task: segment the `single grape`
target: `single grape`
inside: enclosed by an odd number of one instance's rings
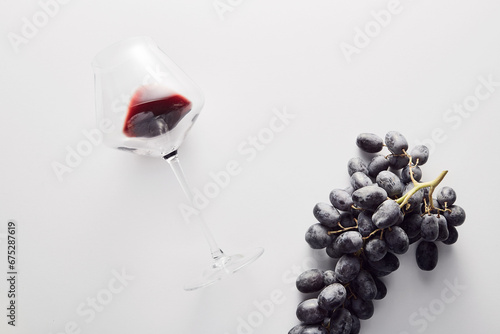
[[[438,230],[439,228],[438,236],[436,240],[437,241],[443,241],[448,239],[449,235],[449,231],[447,222],[444,216],[443,215],[439,215],[437,216],[438,224]]]
[[[348,172],[349,176],[351,176],[356,172],[360,172],[365,174],[367,176],[368,172],[367,166],[365,162],[362,158],[358,157],[353,157],[355,158],[351,158],[348,162]]]
[[[439,232],[439,226],[437,216],[433,214],[427,214],[423,216],[421,227],[421,238],[426,241],[434,241],[438,238]]]
[[[418,267],[422,270],[429,271],[433,270],[436,266],[438,261],[438,248],[434,242],[426,241],[421,241],[418,245],[416,251],[416,259]]]
[[[385,256],[381,260],[377,261],[367,261],[370,271],[376,276],[380,277],[385,276],[397,270],[400,264],[397,256],[390,252],[387,252]]]
[[[390,131],[386,134],[385,139],[385,143],[390,152],[394,154],[404,154],[408,149],[408,143],[405,137],[400,133],[396,131]]]
[[[337,259],[341,257],[341,256],[345,254],[339,250],[337,248],[336,249],[332,243],[331,245],[327,246],[325,250],[327,255],[332,258]]]
[[[318,324],[322,322],[327,315],[327,311],[319,307],[317,298],[313,298],[304,301],[299,304],[296,311],[296,315],[298,319],[302,322],[307,325]]]
[[[358,230],[362,237],[366,237],[376,229],[376,226],[373,224],[372,219],[372,213],[368,212],[370,211],[361,211],[357,219],[358,226]]]
[[[372,185],[373,183],[369,176],[367,176],[367,174],[360,172],[356,172],[354,173],[353,173],[350,179],[350,183],[354,190],[356,190],[366,186]]]
[[[359,148],[365,152],[370,153],[376,153],[382,150],[384,143],[383,144],[383,139],[377,135],[372,133],[360,133],[356,139],[356,143]]]
[[[406,233],[400,226],[394,226],[384,232],[384,238],[386,242],[388,249],[392,252],[396,254],[403,254],[407,252],[409,248],[409,239]]]
[[[319,291],[324,288],[325,284],[324,283],[323,272],[318,269],[311,269],[305,271],[298,276],[296,280],[296,286],[299,291],[305,293],[310,293]]]
[[[336,227],[340,219],[340,214],[338,210],[331,205],[326,203],[320,202],[315,205],[313,209],[313,214],[316,219],[323,225],[329,228]]]
[[[374,312],[374,306],[372,300],[368,301],[364,300],[361,298],[356,298],[358,299],[353,299],[351,300],[350,311],[361,320],[365,320],[369,319],[373,316]]]
[[[367,270],[361,270],[356,277],[351,283],[356,296],[365,300],[373,300],[377,294],[377,288],[372,276]]]
[[[389,166],[390,166],[388,158],[382,155],[378,155],[374,157],[373,157],[371,161],[369,163],[367,167],[368,173],[368,175],[372,177],[376,177],[381,171],[388,170]]]
[[[344,211],[349,211],[353,203],[353,201],[350,194],[344,190],[342,189],[335,189],[331,191],[330,196],[330,201],[333,206],[339,210]]]
[[[306,232],[305,237],[306,242],[308,243],[311,248],[316,249],[322,249],[328,246],[332,241],[332,237],[328,233],[328,229],[324,226],[318,223],[310,226]]]
[[[401,174],[401,179],[403,183],[407,183],[412,182],[412,180],[410,174],[410,167],[411,166],[407,165],[402,169]],[[413,176],[415,180],[415,181],[419,182],[422,178],[422,171],[419,166],[413,166],[412,165],[411,170],[413,172]]]
[[[352,326],[350,334],[359,334],[360,332],[361,326],[359,318],[353,314],[351,314],[352,322]]]
[[[323,273],[323,277],[324,285],[326,286],[330,285],[334,283],[339,283],[338,279],[337,279],[334,271],[332,270],[325,270]]]
[[[391,167],[394,169],[398,170],[403,168],[409,164],[409,158],[408,156],[396,155],[390,155],[388,158],[390,167]]]
[[[458,239],[458,232],[455,226],[448,224],[448,227],[449,235],[447,239],[442,241],[444,244],[449,245],[456,243],[456,242]]]
[[[378,238],[373,238],[375,239],[369,239],[366,243],[364,248],[364,252],[369,261],[378,261],[382,259],[386,254],[388,249],[385,241]]]
[[[388,197],[393,197],[397,196],[398,197],[403,193],[404,185],[400,178],[397,175],[390,171],[382,171],[377,175],[376,179],[376,183],[387,192]]]
[[[420,234],[421,229],[422,217],[419,213],[411,213],[413,214],[409,214],[405,215],[404,219],[401,225],[399,226],[404,229],[409,238],[413,238]]]
[[[351,254],[344,254],[338,261],[335,266],[335,273],[338,280],[342,283],[347,283],[351,281],[356,277],[360,270],[360,263],[359,259],[355,256]]]
[[[466,218],[466,214],[463,208],[457,205],[453,205],[447,209],[451,210],[450,211],[446,210],[443,214],[449,224],[455,226],[459,226],[463,224]]]
[[[418,145],[414,147],[413,147],[410,153],[412,157],[412,161],[414,164],[423,165],[428,161],[429,155],[429,149],[424,145]]]
[[[347,309],[343,308],[339,308],[333,312],[330,321],[330,334],[350,334],[352,327],[352,320],[351,313]]]
[[[347,292],[345,288],[342,284],[338,283],[334,283],[327,286],[319,293],[318,298],[318,302],[319,306],[328,311],[332,311],[336,309],[341,306],[344,302],[347,296]]]
[[[375,283],[377,289],[377,293],[374,299],[376,300],[380,300],[384,298],[387,294],[387,288],[384,282],[379,278],[373,275],[372,276],[372,277]]]
[[[383,202],[387,199],[387,192],[382,188],[378,186],[375,185],[371,186],[367,186],[359,189],[353,192],[352,197],[352,201],[356,207],[367,210],[373,211]]]
[[[450,187],[445,187],[441,188],[437,195],[437,200],[440,205],[444,208],[446,206],[447,208],[452,206],[455,202],[457,198],[457,196],[454,190]]]
[[[395,200],[387,199],[376,209],[372,216],[372,220],[375,226],[382,229],[395,225],[398,221],[403,219],[403,213],[402,213],[398,203]]]
[[[363,241],[362,237],[360,233],[356,231],[346,231],[337,236],[333,244],[333,248],[340,252],[347,254],[348,253],[354,253],[358,251],[363,245]]]

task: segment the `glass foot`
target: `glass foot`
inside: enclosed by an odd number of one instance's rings
[[[254,261],[262,255],[265,249],[259,247],[250,251],[241,254],[227,255],[223,254],[218,258],[214,262],[210,267],[204,270],[201,277],[184,285],[184,290],[189,291],[195,290],[212,284],[236,272]]]

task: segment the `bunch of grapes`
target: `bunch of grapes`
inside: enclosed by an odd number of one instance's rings
[[[372,159],[368,162],[359,157],[350,159],[347,166],[351,185],[344,189],[333,189],[329,195],[330,203],[318,203],[314,206],[313,213],[318,222],[309,227],[305,235],[306,242],[314,249],[325,249],[328,256],[337,260],[334,268],[325,270],[311,269],[300,274],[296,281],[297,289],[303,293],[314,293],[317,297],[305,300],[298,305],[296,314],[301,323],[291,329],[288,334],[356,334],[360,332],[360,320],[370,319],[374,313],[374,301],[386,297],[387,289],[382,277],[388,275],[399,268],[398,255],[406,253],[411,244],[419,242],[416,248],[416,262],[419,268],[426,271],[434,270],[438,261],[438,249],[436,243],[441,242],[447,245],[454,244],[458,238],[457,227],[465,222],[465,211],[455,203],[457,195],[451,187],[441,187],[434,198],[435,189],[447,174],[444,170],[434,181],[422,182],[422,167],[429,159],[429,149],[423,145],[414,146],[409,152],[407,140],[400,132],[389,131],[384,139],[373,133],[361,133],[356,140],[356,145]],[[387,156],[380,153],[385,147],[391,152]]]

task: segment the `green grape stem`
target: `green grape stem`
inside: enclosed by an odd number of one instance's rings
[[[437,178],[432,181],[422,183],[414,181],[415,186],[406,194],[396,200],[397,203],[400,204],[400,208],[403,208],[408,202],[411,197],[417,192],[421,189],[425,188],[430,187],[429,192],[429,205],[433,208],[432,195],[434,190],[440,183],[444,178],[449,171],[445,170],[440,173]]]

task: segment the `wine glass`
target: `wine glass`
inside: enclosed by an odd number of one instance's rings
[[[204,99],[200,90],[191,80],[166,54],[161,51],[150,37],[134,37],[109,46],[97,54],[92,62],[95,78],[96,107],[98,124],[105,125],[111,131],[106,131],[103,141],[108,146],[141,155],[156,157],[161,157],[169,163],[186,197],[194,207],[193,194],[184,174],[177,153],[178,149],[195,121],[204,103]],[[213,263],[202,272],[201,276],[184,286],[184,290],[192,290],[212,284],[252,262],[262,255],[264,249],[258,248],[245,253],[230,255],[225,254],[218,245],[200,213],[194,217],[208,243]]]

